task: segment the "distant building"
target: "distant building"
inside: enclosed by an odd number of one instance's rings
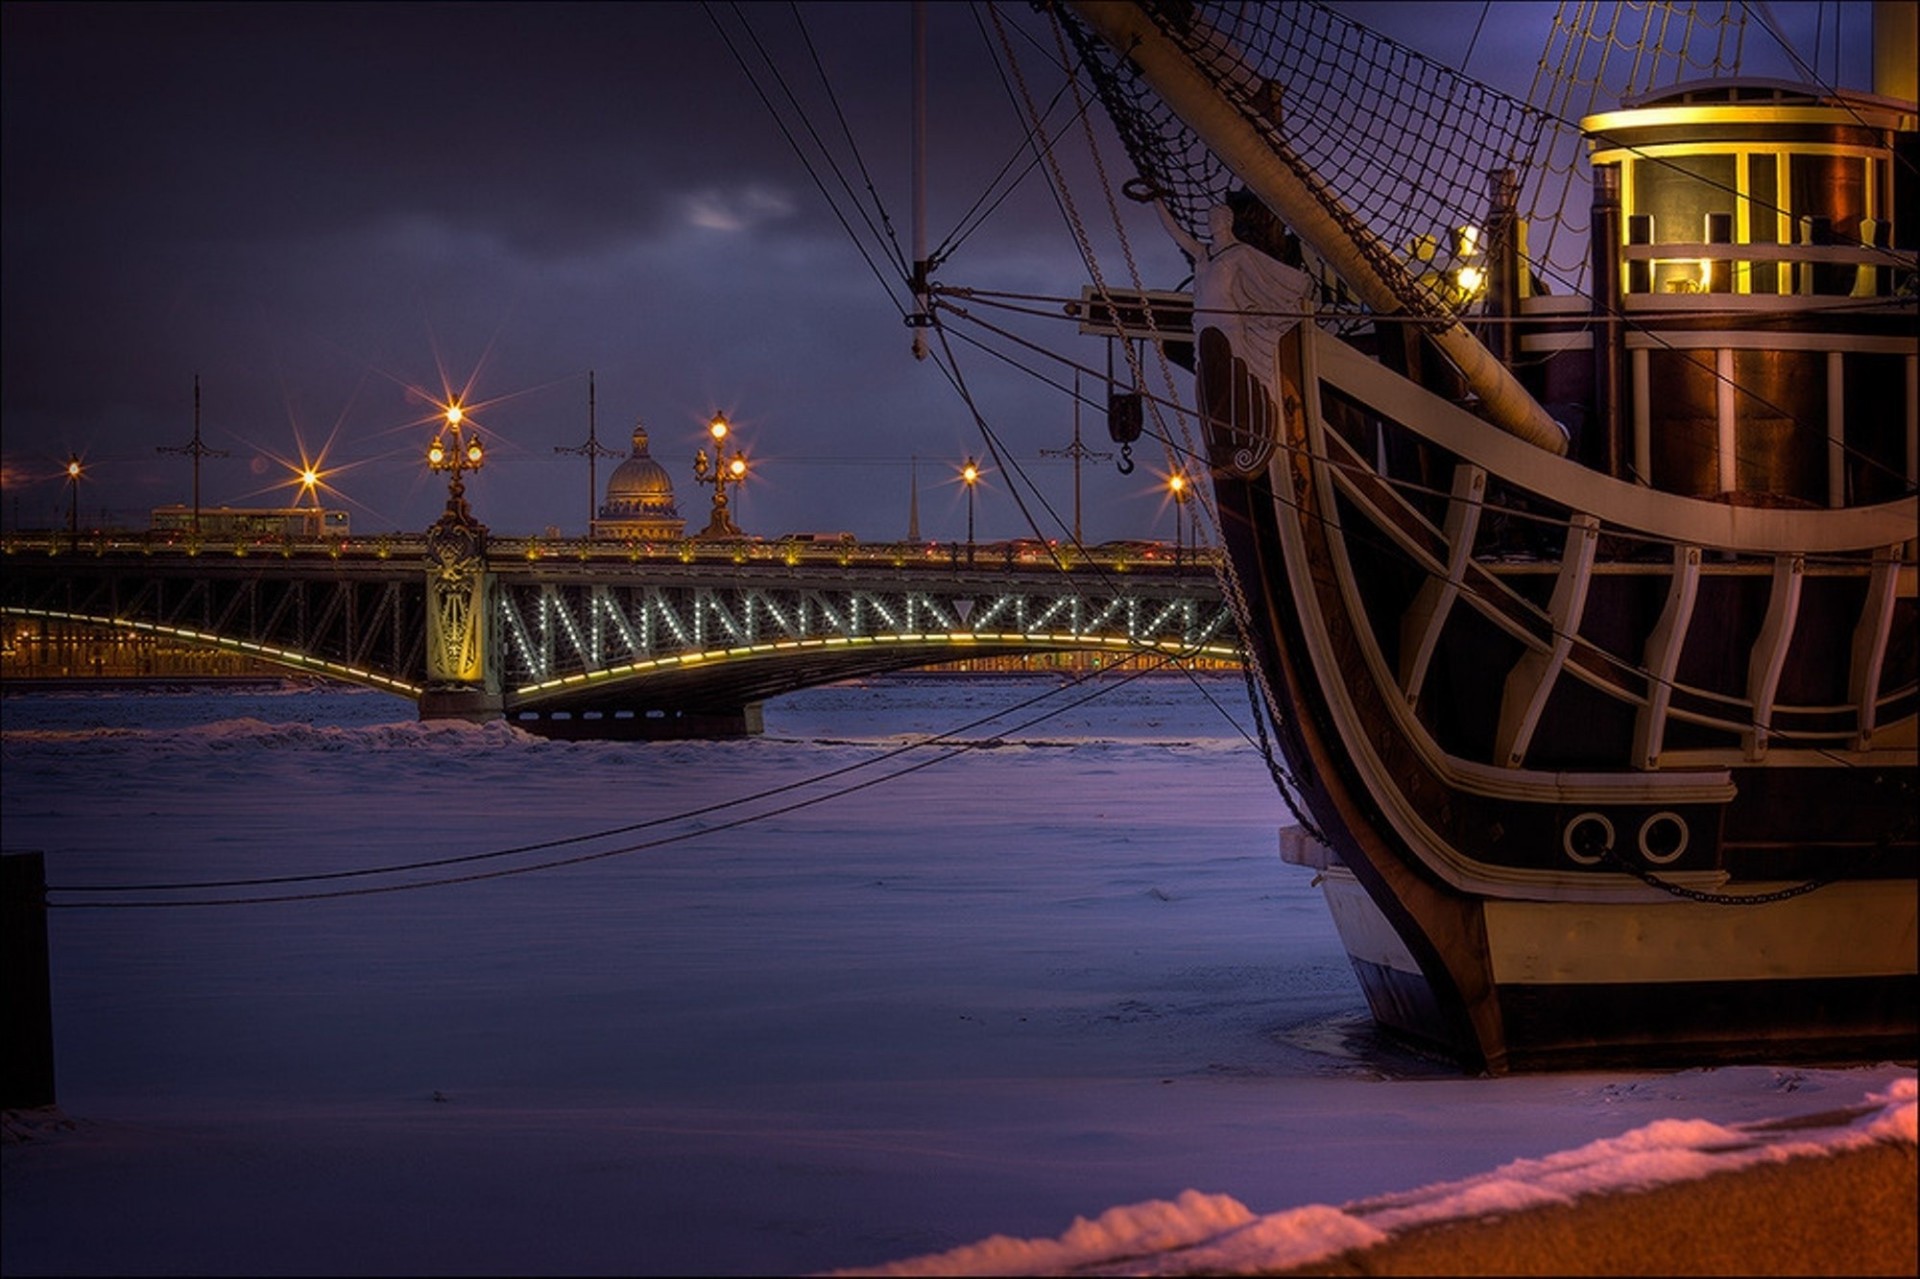
[[[684,536],[685,520],[680,516],[675,503],[672,480],[666,469],[649,455],[647,434],[643,425],[636,423],[632,437],[632,453],[608,478],[605,499],[592,526],[591,537],[601,540],[656,542],[678,540]]]

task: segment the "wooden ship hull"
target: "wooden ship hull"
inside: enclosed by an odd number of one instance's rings
[[[1747,86],[1679,91],[1586,122],[1593,161],[1594,297],[1530,296],[1509,210],[1491,202],[1493,282],[1479,334],[1462,340],[1448,315],[1342,335],[1309,316],[1269,346],[1266,330],[1195,311],[1193,334],[1198,410],[1231,586],[1304,820],[1283,833],[1283,856],[1314,869],[1375,1020],[1388,1031],[1485,1071],[1798,1059],[1912,1058],[1917,1045],[1916,827],[1916,374],[1912,102]],[[1223,46],[1189,14],[1096,3],[1075,10],[1285,224],[1339,267],[1352,226],[1268,153],[1278,132],[1192,69]],[[1368,277],[1357,288],[1387,320],[1407,293]],[[1725,161],[1737,191],[1681,180]],[[1380,276],[1379,254],[1346,253],[1361,276]]]
[[[1914,834],[1913,693],[1913,571],[1897,542],[1911,509],[1794,513],[1648,495],[1557,458],[1548,464],[1470,414],[1405,384],[1309,325],[1282,344],[1277,392],[1266,400],[1241,382],[1240,403],[1272,405],[1265,462],[1249,468],[1248,436],[1215,416],[1214,467],[1227,553],[1250,599],[1252,652],[1281,708],[1275,718],[1314,827],[1285,831],[1287,859],[1314,867],[1376,1022],[1485,1070],[1763,1059],[1914,1055],[1916,1023]],[[1438,489],[1413,498],[1370,461],[1386,428],[1419,443],[1448,473]],[[1543,527],[1491,530],[1489,507],[1516,505],[1515,473],[1530,475],[1534,510],[1564,511]],[[1201,360],[1211,399],[1235,374],[1231,355],[1203,334]],[[1360,404],[1396,404],[1406,421],[1372,421]],[[1344,418],[1308,408],[1346,404]],[[1908,652],[1887,652],[1898,628]]]

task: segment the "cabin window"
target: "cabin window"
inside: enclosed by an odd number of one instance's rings
[[[1774,245],[1782,242],[1781,229],[1782,210],[1778,188],[1778,166],[1776,156],[1770,152],[1748,156],[1747,217],[1746,242],[1758,245]],[[1778,262],[1756,261],[1750,265],[1749,291],[1758,294],[1777,294],[1780,290]]]
[[[1651,216],[1655,245],[1702,245],[1708,242],[1710,216],[1735,214],[1737,199],[1737,163],[1734,155],[1688,155],[1645,161],[1636,165],[1635,212]],[[1716,274],[1724,279],[1731,265],[1727,260],[1714,261],[1694,255],[1657,260],[1652,288],[1658,293],[1684,293],[1712,291]]]
[[[1866,169],[1859,157],[1834,155],[1795,155],[1790,157],[1789,200],[1799,243],[1820,246],[1857,246],[1861,240],[1862,221],[1868,216]],[[1817,262],[1800,264],[1797,292],[1827,295],[1847,295],[1853,291],[1856,274],[1855,265]]]

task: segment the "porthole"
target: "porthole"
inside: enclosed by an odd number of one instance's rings
[[[1602,813],[1590,811],[1576,816],[1567,825],[1563,833],[1563,848],[1569,859],[1581,865],[1588,866],[1599,864],[1613,845],[1615,832],[1611,821]]]
[[[1676,861],[1686,850],[1690,837],[1689,829],[1684,819],[1674,812],[1663,811],[1651,815],[1642,822],[1638,834],[1638,850],[1644,860],[1655,865],[1665,865]]]

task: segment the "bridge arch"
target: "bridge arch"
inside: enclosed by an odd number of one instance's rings
[[[658,736],[750,734],[759,730],[759,705],[780,695],[823,684],[982,657],[1072,651],[1102,653],[1116,660],[1149,652],[1173,659],[1237,660],[1236,646],[1212,640],[1193,646],[1173,638],[1144,644],[1119,636],[1093,637],[1059,633],[962,632],[825,636],[683,652],[558,677],[510,689],[504,698],[507,718],[529,730],[555,736]]]
[[[236,636],[205,632],[194,628],[138,619],[8,605],[0,607],[0,616],[17,619],[58,622],[91,627],[103,633],[130,632],[174,640],[193,647],[228,653],[286,669],[290,674],[317,675],[417,701],[421,691],[420,684],[396,678],[377,670],[360,667],[289,648]]]

